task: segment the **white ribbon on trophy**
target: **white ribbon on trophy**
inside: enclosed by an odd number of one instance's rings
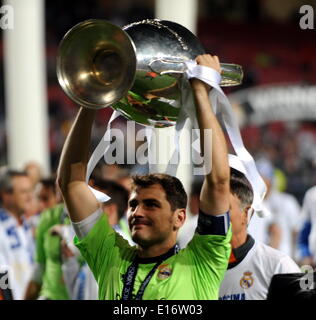
[[[105,156],[110,146],[111,138],[111,125],[114,120],[120,116],[120,113],[116,111],[115,110],[112,114],[110,119],[107,125],[104,136],[102,138],[90,158],[87,166],[86,179],[87,184],[94,169],[102,157],[102,156],[106,157]],[[106,195],[106,194],[95,189],[90,186],[89,187],[90,189],[93,193],[99,202],[104,203],[102,202],[106,202],[111,199],[110,198],[110,197]]]
[[[214,69],[198,65],[193,59],[186,62],[187,69],[186,74],[188,79],[193,78],[197,78],[210,85],[213,89],[210,93],[210,98],[213,109],[217,116],[220,115],[223,121],[228,135],[238,158],[245,169],[245,175],[253,188],[254,196],[252,207],[259,217],[263,217],[269,214],[268,210],[263,206],[262,202],[266,193],[266,186],[256,167],[254,159],[246,149],[243,143],[240,132],[237,120],[233,112],[232,108],[228,99],[220,87],[221,75]],[[186,115],[190,117],[193,127],[197,128],[197,124],[195,110],[192,106],[193,101],[191,92],[191,97],[186,96],[182,107]],[[180,133],[179,131],[176,136],[175,147],[174,153],[172,157],[180,157],[179,141]],[[167,170],[169,174],[175,174],[176,167],[170,163]],[[186,121],[179,117],[178,121]]]

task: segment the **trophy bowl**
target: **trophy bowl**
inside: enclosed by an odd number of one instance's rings
[[[184,74],[187,68],[185,62],[189,60],[194,60],[198,55],[206,53],[204,49],[196,36],[180,24],[169,21],[154,19],[148,19],[127,25],[122,29],[104,20],[87,20],[73,27],[64,37],[60,45],[57,61],[57,72],[59,83],[67,95],[75,102],[85,107],[98,109],[110,106],[121,113],[125,117],[140,124],[161,128],[175,125],[181,108],[184,87],[190,90],[190,86],[184,86],[182,81],[186,81]],[[234,86],[241,83],[243,75],[242,69],[239,65],[221,63],[222,77],[221,86]]]

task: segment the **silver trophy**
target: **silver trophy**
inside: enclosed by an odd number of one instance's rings
[[[153,19],[149,19],[127,25],[122,29],[104,20],[88,20],[78,24],[68,31],[60,43],[57,61],[57,74],[59,82],[65,93],[75,102],[84,107],[98,109],[110,106],[129,119],[144,125],[149,125],[159,128],[175,125],[178,117],[181,105],[181,84],[186,67],[185,61],[192,60],[205,51],[196,36],[187,29],[179,24],[169,21]],[[242,69],[240,65],[221,63],[222,77],[221,86],[235,86],[241,83],[243,76]]]

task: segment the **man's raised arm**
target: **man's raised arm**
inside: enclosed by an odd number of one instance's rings
[[[96,111],[81,107],[66,140],[62,152],[58,172],[57,181],[62,193],[66,205],[71,219],[74,222],[78,222],[83,220],[96,211],[100,206],[94,195],[90,190],[85,180],[89,151],[91,132]]]
[[[229,209],[230,183],[230,170],[228,160],[227,147],[224,134],[212,109],[209,98],[209,93],[210,87],[205,83],[197,79],[192,79],[191,84],[194,94],[197,117],[200,129],[201,145],[201,150],[205,159],[211,159],[212,163],[212,172],[206,173],[200,197],[200,208],[205,214],[218,215],[226,213]],[[218,57],[205,54],[206,55],[201,55],[196,58],[197,64],[212,68],[219,72],[220,72],[220,65]],[[212,136],[212,143],[206,144],[206,147],[204,151],[204,129],[210,129]]]

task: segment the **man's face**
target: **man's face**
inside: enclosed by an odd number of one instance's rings
[[[50,188],[41,184],[38,194],[39,206],[39,210],[40,212],[49,208],[51,208],[55,206],[58,202],[57,196],[53,189],[54,188]]]
[[[34,187],[37,183],[38,183],[41,177],[41,169],[39,164],[34,162],[35,163],[31,162],[27,164],[25,168],[26,171],[28,176],[29,176]]]
[[[173,236],[176,231],[179,227],[181,223],[178,218],[178,210],[172,211],[170,204],[167,200],[165,192],[159,184],[155,184],[146,188],[139,188],[131,193],[128,209],[128,221],[133,241],[141,246],[146,247],[163,242]]]
[[[230,218],[232,225],[232,229],[233,235],[237,235],[241,233],[242,232],[247,232],[247,209],[243,210],[241,208],[241,204],[239,199],[236,195],[232,194],[230,194]]]
[[[26,176],[17,176],[12,178],[12,180],[13,190],[10,199],[11,197],[11,204],[16,211],[21,214],[25,212],[30,206],[32,202],[33,190],[33,188],[32,183],[30,178]]]

